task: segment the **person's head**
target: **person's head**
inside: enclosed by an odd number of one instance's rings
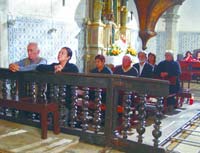
[[[153,65],[156,63],[156,55],[155,54],[150,52],[148,55],[148,62]]]
[[[197,61],[198,60],[200,60],[200,52],[199,50],[196,54]]]
[[[143,63],[146,62],[147,58],[147,56],[146,52],[142,51],[141,50],[138,54],[139,63]]]
[[[36,60],[39,56],[40,51],[37,43],[35,42],[30,42],[27,47],[28,57],[30,60]]]
[[[127,69],[128,68],[131,66],[132,60],[131,62],[131,57],[127,55],[125,55],[124,57],[123,55],[122,64],[123,68]]]
[[[58,58],[59,63],[66,62],[67,62],[71,59],[72,55],[72,50],[68,47],[62,47],[58,54],[57,60]]]
[[[192,53],[189,51],[188,50],[185,54],[185,58],[186,57],[192,56]]]
[[[168,51],[165,53],[165,60],[168,61],[173,61],[174,60],[173,55],[174,54]]]
[[[105,61],[105,57],[102,55],[98,55],[96,56],[95,57],[95,64],[97,69],[102,69],[104,67]]]

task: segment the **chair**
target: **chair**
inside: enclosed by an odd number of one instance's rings
[[[197,80],[197,83],[200,79],[200,62],[193,62],[191,63],[192,75],[193,79]]]

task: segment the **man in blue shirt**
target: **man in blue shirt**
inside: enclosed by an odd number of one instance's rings
[[[112,71],[106,66],[105,65],[105,57],[102,55],[97,55],[96,57],[95,55],[95,60],[96,68],[93,69],[89,72],[93,73],[97,73],[108,74],[112,74]]]
[[[17,62],[13,63],[12,62],[9,66],[9,68],[12,72],[23,71],[27,71],[36,70],[36,67],[41,64],[45,64],[47,63],[46,59],[39,57],[40,49],[39,51],[38,44],[35,42],[30,42],[27,47],[28,57],[21,60]]]

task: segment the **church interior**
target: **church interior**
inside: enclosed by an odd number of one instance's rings
[[[191,0],[55,0],[0,0],[0,153],[130,153],[200,153],[200,50],[199,9],[200,1]]]

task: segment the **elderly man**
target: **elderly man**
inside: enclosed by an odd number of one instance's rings
[[[179,92],[180,86],[179,75],[180,77],[181,72],[180,67],[178,63],[179,62],[174,61],[173,54],[171,52],[167,51],[165,54],[165,60],[160,62],[157,67],[156,71],[156,75],[161,78],[164,79],[169,80],[170,84],[169,89],[169,94],[172,96],[167,99],[167,103],[169,110],[169,112],[172,112],[174,107],[176,103],[175,98],[173,95]]]
[[[34,42],[30,42],[27,47],[28,57],[21,60],[17,62],[13,63],[12,62],[9,66],[9,68],[12,72],[23,71],[28,71],[35,70],[37,66],[41,64],[45,64],[47,63],[46,59],[39,57],[40,49],[39,51],[38,44]]]
[[[140,51],[138,54],[139,63],[134,64],[133,66],[137,69],[139,73],[139,77],[141,77],[152,78],[153,74],[153,68],[147,61],[147,55],[144,51]]]
[[[133,68],[131,64],[132,62],[130,56],[126,55],[125,55],[122,60],[122,65],[116,67],[114,71],[114,74],[127,75],[134,76],[138,76],[138,72],[136,68],[134,66]]]

